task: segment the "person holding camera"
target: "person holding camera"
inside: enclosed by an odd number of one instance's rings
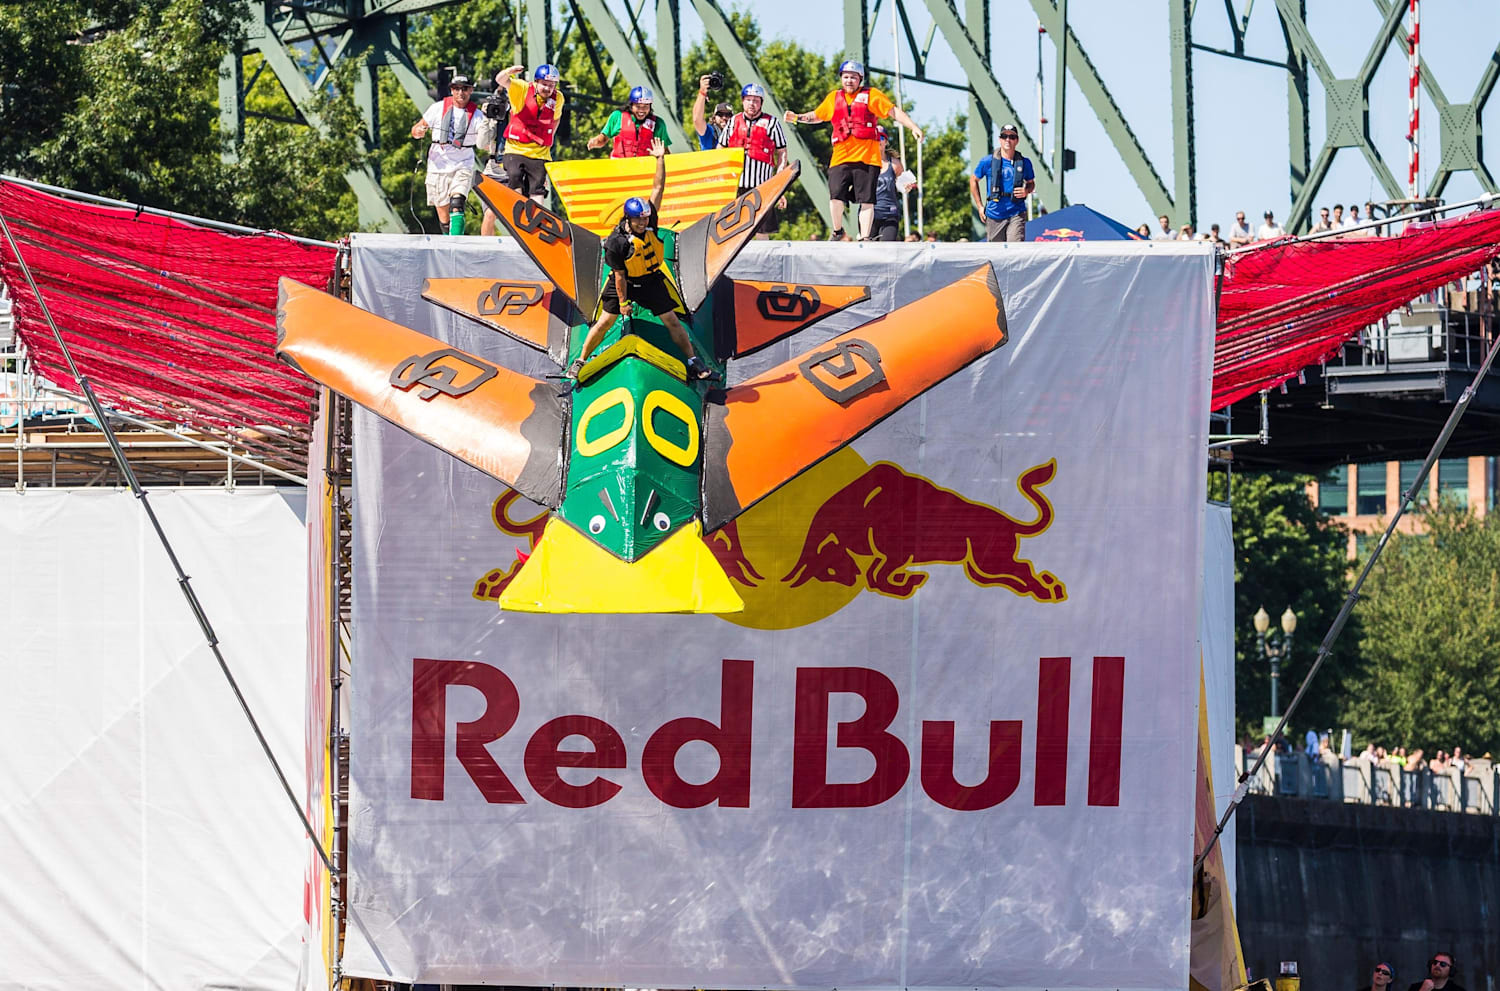
[[[757,83],[747,83],[742,88],[742,111],[734,115],[719,133],[719,146],[726,148],[744,148],[744,165],[739,184],[740,194],[755,187],[787,168],[786,139],[779,121],[762,111],[765,92]],[[779,228],[779,212],[787,206],[783,196],[776,207],[768,211],[757,226],[755,238],[766,239]]]
[[[986,229],[986,240],[992,242],[1024,242],[1027,211],[1026,199],[1035,190],[1034,169],[1031,161],[1017,150],[1019,132],[1016,125],[1008,123],[1000,129],[998,147],[975,166],[969,178],[971,201],[984,220]],[[988,182],[988,191],[983,203],[980,198],[980,179]]]
[[[734,112],[728,103],[722,102],[717,103],[711,118],[706,118],[708,93],[721,91],[725,83],[724,75],[716,70],[700,77],[699,88],[692,110],[693,125],[699,142],[700,150],[711,150],[719,145],[719,137]]]
[[[859,240],[869,240],[874,222],[876,183],[882,167],[883,156],[876,128],[879,120],[889,117],[910,130],[917,141],[923,141],[924,133],[883,91],[865,85],[865,66],[858,61],[846,60],[839,65],[840,86],[829,93],[813,111],[797,114],[787,110],[786,121],[810,124],[822,121],[831,123],[833,147],[828,174],[833,229],[831,240],[849,240],[843,229],[846,202],[854,202],[858,207]]]
[[[506,138],[502,156],[502,163],[509,187],[527,197],[544,204],[549,192],[544,164],[552,159],[551,152],[565,107],[565,98],[559,87],[560,73],[552,64],[537,66],[530,84],[513,78],[525,68],[519,65],[510,66],[496,75],[495,82],[505,91],[511,110],[509,122],[504,131]]]
[[[441,226],[451,235],[463,234],[464,227],[464,210],[474,181],[475,149],[478,138],[479,106],[472,101],[473,83],[466,75],[454,75],[449,83],[450,95],[432,104],[410,130],[411,136],[419,140],[430,134],[425,185],[428,203],[436,209]]]
[[[510,114],[509,100],[504,88],[497,88],[481,106],[482,118],[479,125],[477,146],[489,154],[482,170],[483,175],[499,184],[509,186],[501,155],[504,143],[503,136]],[[480,232],[485,236],[494,236],[496,232],[497,218],[489,208],[488,202],[482,200],[483,212]]]
[[[601,132],[588,140],[587,146],[591,151],[601,148],[612,138],[611,158],[644,157],[652,154],[653,141],[660,140],[665,148],[670,146],[670,139],[664,121],[652,112],[654,94],[647,86],[635,86],[630,91],[625,105],[611,113]]]

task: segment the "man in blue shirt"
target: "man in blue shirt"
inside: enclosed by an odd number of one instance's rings
[[[716,105],[711,119],[706,116],[710,79],[709,75],[700,76],[700,86],[692,110],[692,118],[701,151],[711,150],[719,146],[719,134],[728,123],[733,114],[733,109],[726,103],[721,102]]]
[[[970,178],[971,200],[975,208],[984,216],[988,241],[1024,242],[1027,216],[1026,198],[1035,190],[1034,171],[1031,161],[1017,152],[1019,133],[1015,124],[1007,124],[1000,129],[999,146],[993,155],[987,156],[976,165]],[[982,203],[980,196],[980,177],[988,179],[987,196]]]

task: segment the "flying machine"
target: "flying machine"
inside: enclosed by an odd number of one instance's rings
[[[729,383],[726,365],[870,298],[868,286],[788,284],[730,278],[725,271],[798,174],[795,165],[681,229],[661,229],[667,273],[681,301],[679,316],[715,378],[690,381],[661,320],[639,309],[621,315],[597,352],[578,370],[576,387],[560,388],[557,380],[524,375],[291,280],[280,280],[277,355],[320,383],[551,510],[544,532],[499,600],[500,609],[553,613],[728,613],[743,610],[742,601],[704,538],[944,379],[1006,342],[1007,324],[997,280],[988,263],[933,293],[886,313],[742,381]],[[545,276],[533,281],[488,277],[427,279],[422,294],[425,299],[543,352],[561,368],[576,359],[610,273],[599,236],[536,202],[480,176],[476,190]]]

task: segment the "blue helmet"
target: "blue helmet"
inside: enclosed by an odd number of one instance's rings
[[[533,75],[534,81],[551,81],[555,82],[560,80],[560,73],[554,65],[550,64],[541,64],[535,70]]]
[[[838,72],[841,75],[846,72],[852,72],[857,74],[863,79],[866,75],[865,70],[865,66],[860,62],[851,59],[844,61],[839,65]]]
[[[623,211],[626,219],[650,217],[651,205],[645,200],[639,197],[631,197],[624,202]]]
[[[650,88],[642,86],[636,86],[630,90],[627,102],[632,104],[639,103],[653,103],[654,97],[652,90]]]
[[[752,82],[744,85],[741,92],[742,98],[750,97],[765,98],[765,93],[764,88],[757,84]]]

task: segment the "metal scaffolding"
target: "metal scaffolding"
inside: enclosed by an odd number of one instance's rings
[[[1052,148],[1046,150],[991,69],[992,0],[843,0],[843,55],[870,64],[873,27],[884,5],[897,25],[893,66],[872,65],[871,70],[969,93],[969,149],[989,148],[994,120],[1016,121],[1021,132],[1020,151],[1034,161],[1039,199],[1053,208],[1066,204],[1065,177],[1073,156],[1066,146],[1068,104],[1060,80],[1072,81],[1151,209],[1177,225],[1196,222],[1193,60],[1200,53],[1281,68],[1286,72],[1289,117],[1288,178],[1293,207],[1286,227],[1295,233],[1308,227],[1310,208],[1339,148],[1358,148],[1392,200],[1405,194],[1370,137],[1369,89],[1376,72],[1390,53],[1403,54],[1407,38],[1401,0],[1371,0],[1383,19],[1359,71],[1350,79],[1336,79],[1306,19],[1306,0],[1274,0],[1281,37],[1247,41],[1254,0],[1234,0],[1200,5],[1194,0],[1166,0],[1172,113],[1171,182],[1166,181],[1068,21],[1068,0],[1026,0],[1055,56]],[[312,99],[340,59],[363,61],[356,98],[367,122],[366,145],[375,149],[380,109],[375,74],[382,65],[394,72],[403,90],[420,109],[433,96],[405,48],[409,21],[457,0],[258,0],[244,4],[245,45],[227,57],[219,80],[224,133],[242,133],[245,92],[256,80],[244,78],[243,56],[257,52],[286,90],[304,121],[320,128]],[[592,76],[568,81],[581,96],[612,102],[618,76],[650,84],[675,142],[691,146],[682,125],[680,0],[513,0],[527,65],[555,60],[555,46],[576,37],[588,47]],[[1421,85],[1437,109],[1441,130],[1441,158],[1426,195],[1439,196],[1455,172],[1472,170],[1485,191],[1497,191],[1483,158],[1480,117],[1500,73],[1499,48],[1467,103],[1450,103],[1430,71],[1422,70]],[[767,82],[718,0],[686,0],[737,80]],[[370,167],[349,173],[366,224],[403,229]],[[828,221],[826,176],[794,129],[788,128],[789,155],[804,162],[801,185]],[[1327,130],[1314,160],[1309,120],[1309,73],[1315,73],[1327,96]],[[1193,42],[1195,19],[1222,17],[1227,18],[1233,45],[1224,50]],[[955,80],[928,73],[935,44],[948,48],[962,73]],[[317,55],[317,73],[304,73],[297,60],[310,49]],[[784,109],[769,86],[765,110],[779,116]]]

